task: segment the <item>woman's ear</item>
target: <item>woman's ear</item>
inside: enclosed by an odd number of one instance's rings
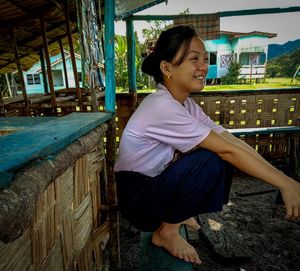
[[[164,60],[160,62],[160,68],[164,76],[167,76],[165,77],[170,78],[171,74],[170,64],[171,66],[171,64],[165,60]]]

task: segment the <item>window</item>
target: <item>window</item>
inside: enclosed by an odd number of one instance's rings
[[[79,82],[82,82],[82,73],[80,72],[76,73],[78,74],[78,78]]]
[[[240,56],[239,61],[241,65],[249,65],[249,53],[244,53],[244,52],[240,54]]]
[[[30,85],[36,85],[41,84],[40,75],[38,74],[29,74],[25,75],[27,76],[27,84]]]
[[[217,63],[217,59],[216,52],[210,52],[209,55],[209,64],[212,65],[216,65]]]
[[[34,85],[33,79],[33,75],[31,74],[27,74],[27,84],[30,85]]]
[[[40,75],[39,74],[35,74],[33,75],[34,79],[34,83],[37,84],[41,84],[40,77]]]

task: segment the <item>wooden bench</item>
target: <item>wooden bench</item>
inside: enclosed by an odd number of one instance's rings
[[[246,128],[228,129],[229,132],[245,141],[260,153],[268,160],[276,164],[276,159],[287,166],[283,170],[296,175],[300,177],[300,146],[299,142],[300,134],[300,126],[284,126],[282,127],[268,127],[250,128]],[[263,145],[261,141],[266,141],[265,149],[262,149]],[[281,153],[285,153],[284,157]]]

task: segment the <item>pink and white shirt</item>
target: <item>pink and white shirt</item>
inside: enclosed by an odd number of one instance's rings
[[[120,143],[118,157],[115,166],[115,171],[132,171],[141,173],[148,176],[154,177],[162,172],[173,158],[176,149],[183,153],[187,152],[195,147],[199,144],[207,137],[211,130],[217,133],[221,133],[225,131],[223,127],[215,124],[194,101],[192,98],[188,97],[184,102],[184,106],[173,97],[163,84],[159,84],[156,92],[149,95],[145,98],[131,117],[124,129]]]

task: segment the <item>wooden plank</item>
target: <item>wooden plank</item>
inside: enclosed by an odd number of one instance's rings
[[[248,135],[265,134],[284,133],[291,133],[300,132],[300,126],[286,126],[284,127],[269,127],[251,128],[232,129],[228,129],[228,131],[235,135],[239,136],[240,135]]]
[[[36,125],[47,121],[57,119],[54,117],[25,117],[22,116],[18,117],[4,117],[0,118],[0,130],[2,129],[6,129],[10,128],[15,129],[23,129],[33,127],[31,126]]]
[[[115,0],[110,1],[105,1],[105,6],[104,8],[105,12],[104,16],[105,34],[105,64],[106,72],[105,81],[106,85],[105,92],[105,110],[111,112],[115,112],[115,95],[116,91],[115,68],[114,44],[114,28],[115,6]]]
[[[134,30],[133,21],[126,21],[126,26],[127,46],[128,50],[127,57],[128,77],[129,85],[129,92],[136,92],[137,88],[136,81],[136,69],[135,62],[136,48],[136,44]]]
[[[53,108],[57,107],[56,106],[56,99],[54,87],[53,78],[51,67],[51,64],[49,55],[48,42],[47,37],[45,24],[43,16],[40,16],[40,25],[42,36],[43,44],[45,55],[46,64],[47,68],[48,79],[51,97],[51,103]],[[56,112],[56,109],[55,110]]]
[[[112,118],[112,113],[73,113],[69,115],[44,122],[22,131],[2,137],[0,137],[0,147],[1,151],[0,166],[0,174],[3,173],[3,176],[7,175],[7,171],[12,171],[24,165],[31,160],[52,154],[64,148],[83,135]]]
[[[268,14],[292,12],[299,12],[300,10],[300,6],[294,6],[296,7],[280,8],[269,8],[255,9],[243,10],[227,11],[223,11],[219,12],[219,16],[222,17],[243,16],[253,15],[264,14]],[[134,15],[127,18],[125,19],[135,21],[140,20],[147,21],[156,20],[173,20],[177,18],[188,17],[195,15],[197,16],[201,16],[214,14],[216,13],[208,13],[206,14],[199,14],[177,15]]]
[[[28,108],[28,99],[26,91],[25,83],[23,75],[23,73],[21,65],[20,57],[18,51],[17,43],[15,37],[13,29],[10,28],[10,33],[13,44],[13,47],[15,55],[15,59],[17,66],[18,74],[21,86],[22,93],[24,100],[26,109],[29,111]],[[29,115],[29,112],[26,113]]]
[[[41,63],[42,75],[44,87],[44,93],[48,94],[49,93],[48,89],[48,85],[46,73],[45,60],[43,52],[43,50],[44,49],[40,48],[39,53],[40,61]]]
[[[82,111],[83,110],[82,97],[77,70],[75,55],[72,37],[71,32],[70,22],[68,4],[66,0],[64,3],[64,6],[65,22],[66,24],[67,34],[69,46],[71,62],[72,62],[72,66],[75,83],[76,90],[77,96],[81,110]]]
[[[61,54],[63,65],[64,74],[65,78],[65,82],[66,88],[69,88],[68,77],[67,71],[66,62],[64,51],[63,44],[62,45],[62,41],[61,39],[57,42],[59,42],[59,46],[60,48]]]
[[[114,118],[110,120],[107,132],[106,133],[107,137],[106,154],[106,158],[107,180],[104,182],[107,184],[108,194],[107,192],[109,207],[111,208],[117,204],[117,196],[116,183],[114,180],[114,169],[116,150],[116,124]],[[119,224],[119,214],[115,208],[115,210],[111,209],[109,216],[111,223],[111,230],[110,250],[112,262],[112,269],[115,270],[120,269],[121,265],[120,252],[120,247]],[[103,182],[101,189],[106,189],[106,187],[103,187]]]

